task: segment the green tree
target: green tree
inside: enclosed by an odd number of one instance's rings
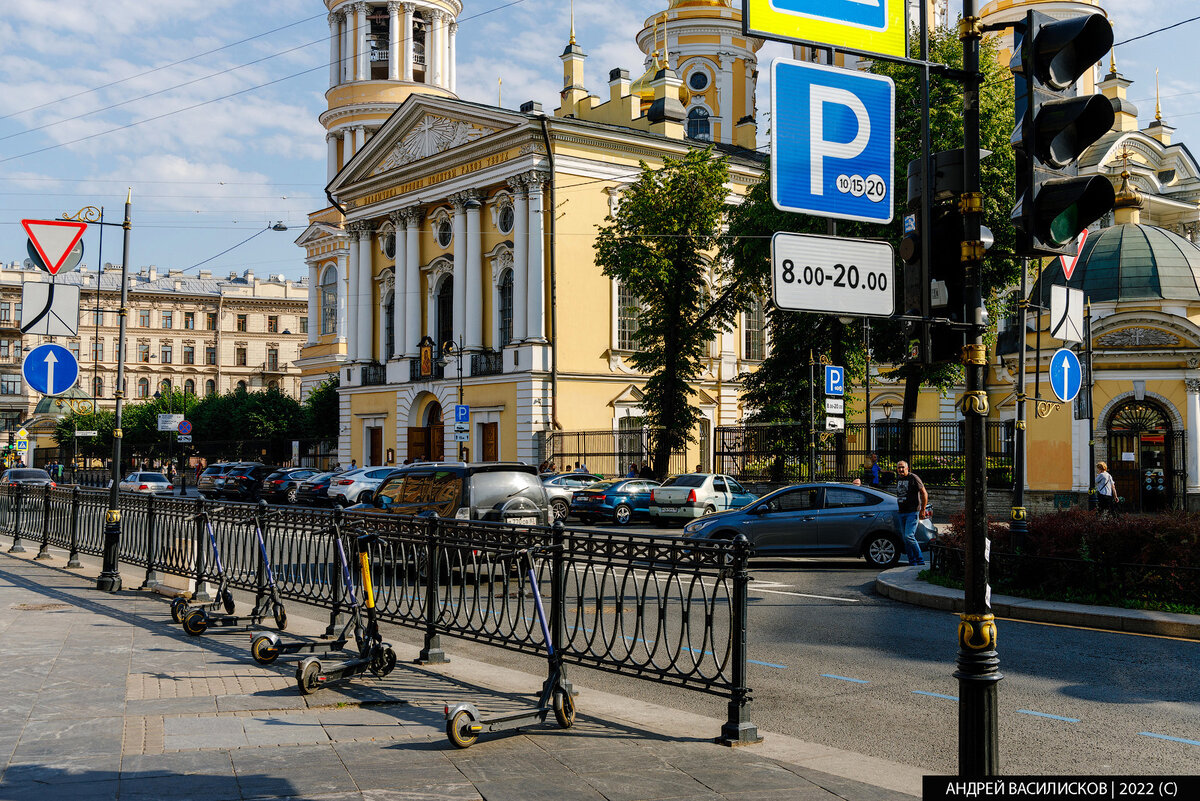
[[[80,459],[89,458],[106,459],[111,456],[112,448],[113,414],[111,410],[102,409],[94,413],[80,414],[72,411],[59,420],[53,434],[60,453],[65,454],[77,453]],[[99,434],[95,437],[75,438],[75,432],[81,430],[96,430]]]
[[[311,389],[303,404],[307,420],[308,437],[320,439],[336,439],[339,433],[340,417],[340,401],[338,393],[340,383],[338,375],[334,375]]]
[[[648,376],[644,389],[645,424],[655,432],[652,456],[653,472],[660,477],[667,472],[671,453],[686,446],[701,413],[690,401],[696,392],[691,384],[699,377],[707,343],[732,320],[742,301],[741,293],[729,281],[723,263],[711,259],[725,215],[727,163],[708,149],[691,151],[679,159],[665,158],[663,168],[654,170],[642,161],[640,178],[623,192],[619,209],[601,225],[595,246],[596,260],[605,274],[619,282],[640,302],[632,365]],[[718,295],[711,297],[707,285],[710,277]]]

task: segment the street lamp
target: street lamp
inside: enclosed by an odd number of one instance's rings
[[[457,346],[453,340],[448,340],[441,345],[442,355],[441,363],[443,367],[447,366],[452,355],[457,361],[458,385],[458,404],[463,405],[463,351],[461,337]],[[459,461],[466,461],[464,452],[466,447],[462,442],[458,442]]]

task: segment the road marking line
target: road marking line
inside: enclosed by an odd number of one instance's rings
[[[1200,741],[1181,738],[1148,732],[1139,732],[1139,735],[1182,743],[1192,745],[1200,746]]]
[[[764,662],[756,660],[748,659],[747,662],[753,664],[780,669],[788,669],[787,666],[776,664]]]
[[[1018,709],[1018,713],[1030,715],[1057,720],[1067,722],[1080,722],[1080,719],[1068,717],[1059,716],[1051,714],[1038,712],[1025,709]]]
[[[764,589],[755,586],[751,586],[751,591],[758,592],[796,597],[810,598],[824,600],[839,601],[851,603],[858,603],[863,599],[827,596],[776,590]]]
[[[821,674],[821,676],[833,679],[862,684],[866,684],[870,681],[831,674]]]
[[[911,693],[915,694],[953,701],[959,701],[958,697],[923,691],[915,690]]]

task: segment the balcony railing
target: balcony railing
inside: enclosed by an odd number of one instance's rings
[[[498,375],[503,373],[503,352],[493,350],[486,350],[481,352],[472,354],[471,361],[471,376],[477,376]]]
[[[435,380],[440,380],[444,378],[444,367],[436,357],[432,365],[432,375],[428,377],[423,378],[420,373],[420,358],[414,358],[409,361],[410,367],[410,381]]]
[[[385,385],[387,383],[385,366],[377,362],[369,362],[362,366],[362,377],[361,386]]]

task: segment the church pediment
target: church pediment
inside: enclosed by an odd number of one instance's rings
[[[1200,347],[1200,329],[1185,318],[1160,312],[1141,312],[1134,314],[1120,314],[1101,320],[1093,327],[1093,346],[1098,350],[1143,350],[1192,349]]]
[[[384,159],[371,170],[370,175],[376,175],[430,157],[472,141],[499,130],[463,120],[427,112],[401,136],[399,141],[388,152]]]

